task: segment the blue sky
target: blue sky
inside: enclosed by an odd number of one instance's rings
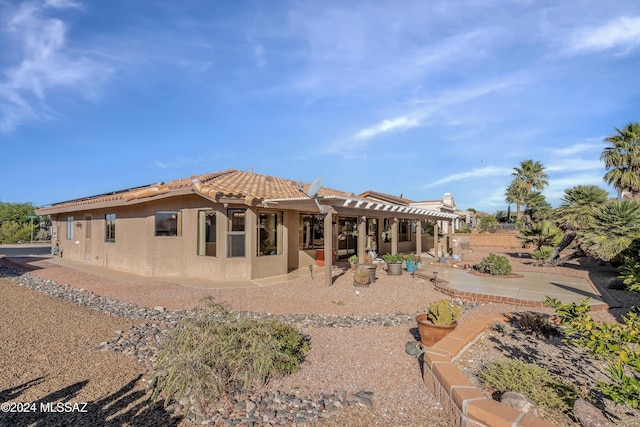
[[[86,2],[66,0],[0,1],[0,202],[32,202],[39,206],[65,200],[231,168],[310,182],[320,176],[327,187],[357,193],[372,189],[417,200],[437,199],[451,191],[459,208],[474,208],[492,213],[506,208],[504,194],[514,168],[529,158],[545,165],[550,184],[543,193],[555,208],[566,189],[579,184],[596,184],[616,193],[601,180],[605,170],[599,158],[606,137],[630,122],[640,121],[640,4],[637,0],[373,1],[231,1],[115,0]]]

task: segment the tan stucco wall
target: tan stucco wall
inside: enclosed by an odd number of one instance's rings
[[[280,231],[283,253],[272,256],[257,257],[257,209],[241,205],[225,207],[194,195],[187,195],[124,207],[75,212],[55,215],[53,225],[58,227],[58,239],[63,256],[73,260],[147,276],[189,276],[222,280],[245,280],[282,274],[286,274],[288,270],[287,259],[289,236],[285,226],[293,220],[285,215]],[[246,208],[246,258],[226,258],[227,208]],[[197,255],[198,211],[202,209],[214,209],[219,211],[217,215],[217,257]],[[155,210],[182,210],[182,236],[155,236]],[[105,242],[105,217],[107,213],[116,213],[116,242]],[[74,239],[66,240],[66,216],[74,216]],[[86,226],[85,215],[91,215],[91,239],[85,238]],[[76,227],[75,223],[81,223],[82,227]]]

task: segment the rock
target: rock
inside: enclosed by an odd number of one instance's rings
[[[582,399],[577,399],[574,404],[574,416],[583,427],[614,427],[614,425],[607,420],[602,411],[588,402]]]
[[[522,393],[514,392],[509,391],[503,394],[501,398],[501,402],[519,411],[536,416],[540,416],[540,411],[534,402]]]
[[[410,341],[405,344],[405,352],[411,356],[416,357],[418,357],[422,351],[418,342],[416,341]]]
[[[154,306],[154,310],[161,312],[164,312],[166,309],[164,307],[160,306],[156,306],[155,308]]]

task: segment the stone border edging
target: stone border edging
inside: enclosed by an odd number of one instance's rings
[[[494,322],[508,320],[504,315],[489,316],[485,315],[477,315],[459,326],[439,342],[430,347],[425,347],[421,357],[423,380],[427,386],[434,394],[450,417],[458,425],[468,427],[551,427],[555,426],[547,421],[529,414],[522,413],[485,395],[481,390],[477,388],[455,364],[453,360],[474,343],[488,326]]]

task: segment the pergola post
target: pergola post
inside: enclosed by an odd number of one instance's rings
[[[439,244],[438,240],[439,230],[438,223],[439,222],[435,221],[434,226],[434,258],[438,258],[439,256],[438,249],[439,251]]]
[[[324,219],[324,261],[325,275],[324,273],[326,287],[332,286],[333,249],[333,213],[336,212],[332,209],[328,209]]]
[[[398,251],[398,219],[399,218],[395,217],[392,219],[391,228],[391,253],[395,255]]]
[[[415,225],[416,223],[416,231],[415,236],[416,234],[416,255],[420,257],[422,252],[422,245],[421,238],[422,240],[421,233],[422,233],[421,228],[421,220],[417,219]]]
[[[358,249],[357,253],[359,264],[363,262],[365,256],[366,236],[367,231],[366,228],[366,216],[363,215],[359,217],[358,228]]]
[[[447,251],[451,249],[452,251],[453,247],[453,220],[450,220],[448,224],[448,233]]]

